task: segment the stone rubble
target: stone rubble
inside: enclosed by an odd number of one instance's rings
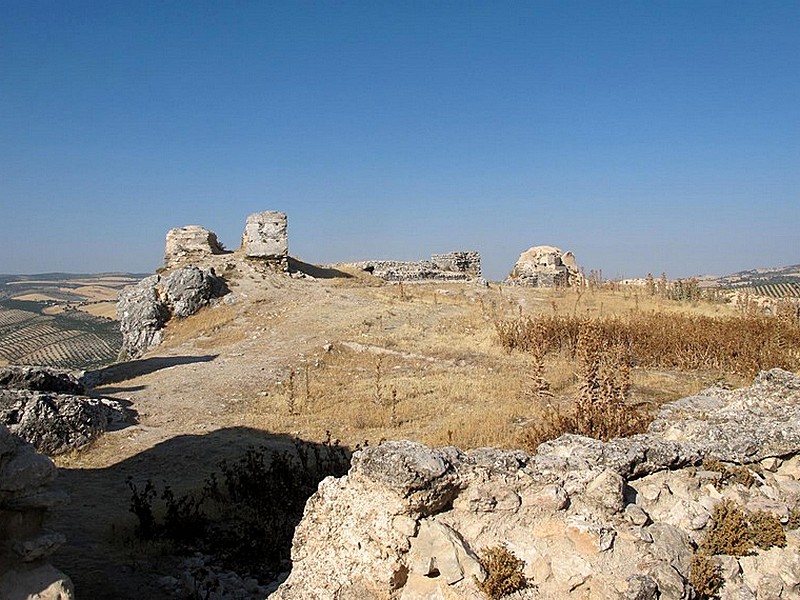
[[[368,272],[375,276],[388,281],[464,281],[479,280],[481,276],[481,264],[479,252],[452,252],[444,254],[433,254],[430,260],[415,261],[409,262],[385,260],[361,261],[349,265]]]
[[[480,449],[464,453],[454,448],[432,449],[411,441],[393,441],[355,453],[348,475],[324,480],[310,500],[295,534],[292,551],[293,571],[271,598],[275,600],[485,598],[475,583],[484,576],[478,557],[484,548],[503,545],[523,561],[530,586],[508,598],[685,599],[697,597],[689,582],[691,557],[709,530],[715,505],[726,498],[751,511],[767,511],[787,525],[800,504],[800,376],[775,369],[760,374],[751,387],[733,391],[712,388],[698,395],[665,405],[647,434],[606,442],[569,434],[540,446],[533,455],[518,451]],[[719,598],[800,598],[800,530],[787,528],[785,545],[739,557],[719,555],[713,559],[726,581]],[[731,468],[744,466],[756,482],[750,486],[732,481],[722,484],[722,473],[703,468],[703,460],[716,460]]]
[[[584,277],[579,268],[572,252],[562,252],[559,248],[551,246],[536,246],[530,248],[521,254],[506,281],[511,284],[538,287],[561,287],[583,285]]]
[[[213,557],[200,553],[196,553],[182,561],[178,569],[177,577],[167,575],[160,578],[159,582],[160,586],[168,596],[178,598],[202,598],[206,600],[262,600],[277,589],[278,581],[270,585],[263,586],[253,577],[243,577],[218,565]]]

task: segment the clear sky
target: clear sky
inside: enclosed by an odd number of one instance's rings
[[[457,1],[325,2],[0,0],[0,273],[151,271],[161,264],[166,230],[195,223],[213,229],[227,247],[236,247],[249,212],[280,209],[289,215],[290,254],[309,262],[329,262],[373,258],[420,259],[439,251],[479,249],[488,278],[504,278],[523,249],[545,243],[574,251],[585,270],[601,269],[607,278],[665,272],[674,277],[800,263],[800,2],[794,1]]]

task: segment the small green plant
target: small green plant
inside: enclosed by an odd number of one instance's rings
[[[479,588],[490,600],[496,600],[529,586],[528,582],[523,572],[525,563],[504,546],[496,546],[483,549],[480,556],[480,562],[487,574],[486,579],[482,582],[475,580]]]
[[[754,553],[755,548],[766,550],[774,546],[786,547],[786,536],[778,517],[771,513],[760,511],[749,513],[732,501],[725,499],[715,505],[709,529],[693,556],[690,567],[690,582],[701,599],[711,599],[716,597],[724,582],[718,567],[714,562],[713,556],[721,554],[735,556],[743,556]],[[703,465],[707,468],[715,466],[715,461],[708,461]]]
[[[134,534],[141,540],[163,540],[176,544],[177,550],[198,550],[214,556],[227,568],[259,578],[271,579],[291,566],[289,556],[294,529],[302,516],[306,502],[324,476],[343,476],[349,467],[351,452],[330,437],[329,431],[326,439],[321,445],[295,440],[294,451],[274,452],[265,447],[250,447],[238,460],[219,462],[219,471],[209,475],[202,490],[178,497],[168,485],[160,495],[150,480],[141,488],[128,479],[131,496],[130,510],[139,520]],[[155,507],[157,498],[162,502]]]
[[[141,539],[146,540],[150,540],[154,538],[156,533],[156,523],[152,508],[152,504],[157,494],[154,486],[152,480],[147,480],[141,491],[135,484],[132,477],[128,477],[126,482],[131,491],[131,498],[129,510],[137,517],[136,535]]]

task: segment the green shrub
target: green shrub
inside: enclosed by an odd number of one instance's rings
[[[272,579],[279,573],[289,569],[291,543],[294,531],[302,516],[306,501],[316,490],[318,483],[327,476],[343,476],[349,467],[351,452],[328,437],[322,445],[295,440],[295,452],[276,452],[264,447],[251,447],[236,461],[219,463],[219,473],[211,473],[202,490],[177,497],[168,485],[159,496],[153,482],[148,480],[140,490],[129,478],[128,484],[132,493],[130,510],[137,518],[136,536],[144,540],[165,540],[175,543],[178,550],[198,550],[217,557],[226,568],[259,578]],[[154,503],[158,497],[163,505],[154,510]]]

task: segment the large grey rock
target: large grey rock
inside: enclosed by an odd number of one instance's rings
[[[508,278],[508,283],[538,287],[571,286],[580,285],[584,282],[584,278],[576,262],[573,252],[562,252],[559,248],[552,246],[534,246],[522,253],[516,263]]]
[[[81,381],[69,372],[51,368],[43,367],[13,366],[11,367],[0,368],[0,388],[22,389],[72,394],[83,394],[87,391]]]
[[[725,461],[744,463],[756,462],[769,457],[779,457],[796,452],[800,444],[800,377],[779,368],[760,373],[752,386],[736,390],[712,388],[699,394],[664,405],[657,418],[649,427],[649,432],[686,447],[695,446],[703,454]]]
[[[187,226],[170,229],[166,235],[165,258],[165,265],[170,266],[189,260],[196,260],[212,255],[223,254],[224,250],[215,233],[203,227],[196,225]]]
[[[157,287],[160,281],[160,276],[154,275],[142,280],[135,285],[124,288],[120,294],[116,307],[116,312],[123,338],[123,344],[122,353],[129,358],[135,358],[140,356],[150,348],[158,345],[161,341],[163,334],[162,330],[170,315],[168,307],[160,298]]]
[[[293,571],[272,599],[370,598],[412,600],[427,598],[484,598],[476,584],[481,575],[476,557],[484,548],[503,545],[525,563],[524,572],[533,586],[513,594],[513,598],[684,599],[696,597],[688,582],[692,554],[709,529],[715,503],[726,498],[752,510],[765,510],[786,521],[791,507],[800,504],[800,438],[796,434],[800,378],[784,371],[762,373],[751,387],[731,392],[710,389],[697,397],[667,404],[648,433],[606,442],[569,434],[540,446],[533,456],[522,452],[482,449],[463,453],[453,448],[432,449],[412,442],[391,442],[356,453],[346,477],[326,479],[309,501],[293,540]],[[725,598],[796,598],[800,592],[800,532],[788,531],[786,547],[760,551],[744,558],[724,557]],[[709,456],[752,470],[759,484],[749,487],[733,482],[718,488],[719,474],[698,467]],[[694,419],[716,432],[710,436],[691,426]],[[752,462],[774,456],[781,459],[765,462],[769,469]]]
[[[0,369],[0,422],[9,428],[12,432],[33,445],[41,452],[56,454],[83,446],[114,423],[121,423],[127,420],[127,413],[118,401],[85,397],[84,385],[70,373],[39,367],[12,368]],[[75,393],[58,393],[67,391]]]
[[[41,452],[53,455],[65,452],[86,445],[101,433],[107,430],[110,424],[123,422],[127,419],[126,411],[119,402],[113,400],[90,398],[81,396],[24,390],[0,389],[0,422],[6,425],[11,431],[32,444]]]
[[[203,270],[193,266],[189,266],[172,272],[160,281],[159,290],[168,310],[172,317],[185,318],[195,313],[212,299],[224,295],[228,290],[223,280],[217,277],[212,268]]]
[[[116,309],[123,340],[123,355],[128,358],[136,358],[161,342],[165,325],[173,317],[183,318],[193,314],[216,298],[229,292],[224,280],[216,274],[213,268],[201,269],[193,264],[175,270],[163,276],[154,275],[144,279],[135,285],[124,288],[120,295]]]
[[[288,253],[287,217],[285,213],[274,211],[265,211],[249,215],[246,221],[242,239],[242,247],[246,256],[252,258],[265,259],[279,261],[286,261]]]

